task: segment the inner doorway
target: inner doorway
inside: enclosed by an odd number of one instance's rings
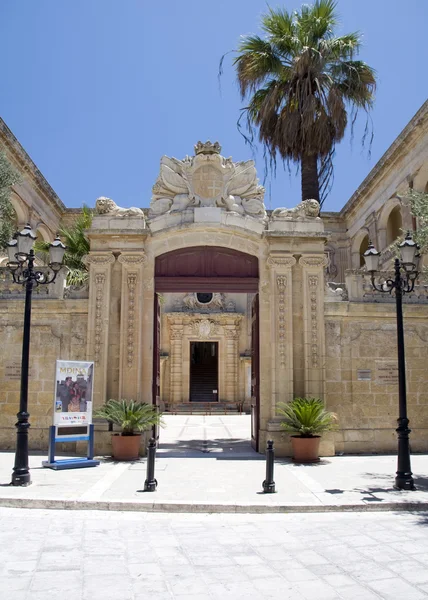
[[[218,342],[190,342],[190,402],[214,402],[218,401]]]

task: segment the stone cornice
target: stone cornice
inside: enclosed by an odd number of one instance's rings
[[[375,186],[391,165],[401,156],[416,137],[420,136],[423,132],[423,126],[428,129],[428,99],[421,107],[397,137],[366,177],[339,213],[339,216],[346,219],[348,215],[360,202],[362,198],[366,197]]]
[[[66,211],[66,207],[42,174],[4,121],[0,117],[0,139],[3,143],[4,147],[9,151],[21,169],[26,175],[31,177],[33,185],[37,188],[53,207],[60,211],[61,214]]]

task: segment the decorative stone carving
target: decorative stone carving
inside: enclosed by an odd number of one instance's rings
[[[207,310],[207,311],[224,310],[225,308],[225,299],[224,294],[220,293],[213,293],[213,299],[208,303],[200,303],[197,297],[197,293],[190,293],[185,295],[182,301],[185,309],[194,311]]]
[[[268,267],[273,268],[286,268],[294,266],[296,263],[296,259],[292,256],[270,256],[267,261]]]
[[[84,260],[85,264],[97,266],[102,266],[110,264],[115,262],[115,257],[110,253],[98,254],[94,254],[90,253]]]
[[[284,369],[286,365],[286,357],[285,340],[286,336],[285,313],[285,292],[287,284],[287,275],[277,275],[276,279],[279,292],[278,303],[278,331],[279,345],[278,349],[279,357],[279,364],[281,369]]]
[[[217,332],[218,326],[213,320],[205,319],[200,319],[192,322],[191,325],[193,333],[200,339],[206,339],[213,335]]]
[[[127,327],[127,362],[128,368],[131,368],[133,364],[134,354],[134,335],[135,313],[135,291],[137,280],[137,272],[130,272],[127,274],[128,296]]]
[[[290,209],[282,207],[273,210],[271,217],[272,220],[302,220],[319,219],[320,206],[317,200],[313,199],[309,199],[301,202],[295,207]]]
[[[99,197],[96,201],[95,208],[96,214],[101,215],[109,215],[119,217],[134,217],[136,216],[144,218],[144,213],[142,209],[134,207],[127,208],[119,207],[112,199],[105,197]]]
[[[318,331],[317,308],[317,289],[319,282],[319,277],[316,275],[309,275],[308,278],[310,305],[310,322],[311,330],[310,334],[311,338],[311,363],[312,367],[319,367],[318,341]]]
[[[118,256],[118,261],[122,264],[132,265],[136,265],[145,264],[147,259],[146,258],[145,254],[130,255],[126,254],[122,254]]]
[[[327,259],[325,256],[321,256],[317,257],[309,256],[308,257],[302,256],[299,260],[299,264],[306,267],[325,267],[327,263]]]
[[[219,207],[231,212],[243,215],[249,215],[258,219],[264,219],[266,215],[264,203],[264,188],[259,185],[254,160],[233,163],[232,158],[226,158],[220,155],[221,148],[218,142],[212,143],[208,141],[206,143],[198,142],[195,146],[195,156],[180,160],[163,156],[161,160],[159,176],[152,189],[153,194],[150,207],[149,216],[153,217],[171,212],[179,212],[191,207]]]
[[[95,302],[95,333],[94,356],[94,361],[96,366],[100,365],[99,364],[101,348],[102,326],[102,314],[103,292],[106,276],[104,273],[97,273],[95,276],[96,293]]]
[[[348,293],[345,284],[341,283],[329,282],[325,282],[325,301],[343,301],[348,300]]]

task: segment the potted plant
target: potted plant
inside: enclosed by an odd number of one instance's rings
[[[94,416],[106,419],[111,423],[115,424],[121,427],[121,433],[112,433],[112,455],[115,460],[134,460],[138,458],[141,441],[141,432],[149,430],[156,425],[163,425],[162,419],[162,415],[155,406],[130,400],[117,400],[111,399],[106,402],[104,406],[95,411]]]
[[[319,460],[319,446],[322,432],[334,430],[336,426],[336,415],[326,410],[323,401],[318,398],[295,398],[291,403],[278,403],[278,412],[283,419],[280,424],[282,429],[292,434],[291,439],[293,451],[293,459],[297,462],[315,462]]]

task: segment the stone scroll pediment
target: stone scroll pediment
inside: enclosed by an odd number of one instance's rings
[[[199,207],[218,207],[230,212],[259,219],[265,219],[266,215],[264,203],[264,188],[259,184],[254,161],[250,160],[243,162],[233,162],[231,158],[226,158],[220,155],[221,148],[218,143],[198,142],[195,147],[195,156],[186,158],[182,160],[163,156],[161,160],[159,176],[153,187],[149,216],[154,217],[167,213],[184,211],[188,208]]]

